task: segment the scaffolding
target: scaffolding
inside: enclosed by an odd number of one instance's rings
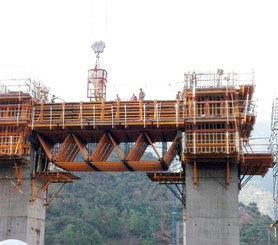
[[[254,82],[237,84],[237,80],[233,72],[232,77],[228,76],[223,78],[224,74],[219,70],[217,74],[196,74],[186,75],[191,79],[189,84],[188,78],[184,83],[191,85],[184,88],[183,95],[184,103],[186,104],[187,122],[185,130],[186,134],[185,141],[185,152],[194,154],[203,153],[222,153],[229,154],[235,152],[241,155],[242,147],[241,142],[247,142],[254,124],[256,115],[255,104],[252,100],[254,89]]]
[[[32,97],[28,94],[22,92],[19,96],[9,93],[4,96],[0,96],[0,156],[16,156],[29,155],[30,151],[30,146],[25,137],[29,130],[28,126],[30,119],[30,113],[31,109]]]
[[[36,171],[50,171],[49,166],[54,164],[65,171],[148,171],[149,178],[154,181],[164,182],[170,188],[174,185],[183,185],[185,181],[185,164],[194,164],[194,181],[196,189],[198,185],[198,164],[209,164],[213,163],[222,164],[226,169],[226,187],[229,188],[230,178],[230,164],[235,164],[239,166],[240,181],[246,183],[244,176],[264,175],[272,165],[273,157],[270,153],[257,153],[250,149],[250,138],[256,118],[256,103],[252,100],[255,87],[253,73],[249,79],[245,73],[242,78],[236,73],[225,74],[221,69],[215,73],[186,73],[182,98],[173,100],[104,101],[74,102],[53,103],[46,99],[43,91],[49,91],[40,83],[35,83],[28,79],[20,81],[22,85],[15,87],[8,85],[1,85],[0,104],[0,157],[5,158],[30,156],[31,144],[36,145],[34,162]],[[141,159],[148,146],[152,149],[156,157],[154,161],[145,161]],[[182,167],[179,171],[166,172],[177,155]],[[160,155],[155,144],[161,142],[170,146]],[[185,198],[182,189],[175,188],[177,196],[185,206]],[[118,155],[119,160],[113,162],[108,160],[113,149]],[[131,145],[129,151],[124,151],[118,146],[122,143]],[[99,73],[100,77],[106,76],[106,73]]]
[[[27,94],[32,97],[32,98],[35,102],[42,103],[49,101],[49,88],[44,85],[41,81],[37,81],[30,78],[25,78],[21,79],[10,79],[0,80],[0,93],[1,97],[8,96],[12,97],[16,96],[21,97],[21,95],[25,95]]]
[[[277,222],[278,218],[278,168],[277,164],[278,154],[278,98],[276,97],[273,101],[272,108],[271,127],[271,132],[270,141],[269,147],[274,156],[273,171],[273,190],[274,208],[274,217]]]
[[[194,165],[194,180],[195,186],[197,189],[198,173],[198,164],[223,164],[226,168],[227,182],[225,187],[229,188],[229,182],[230,164],[236,164],[239,166],[240,182],[240,188],[244,186],[254,175],[259,175],[264,176],[272,165],[273,156],[266,148],[263,152],[258,145],[258,139],[255,143],[251,138],[251,133],[256,120],[257,112],[257,108],[253,96],[255,88],[254,77],[254,73],[225,73],[220,69],[215,73],[211,72],[203,73],[190,72],[185,74],[184,83],[182,94],[182,107],[178,109],[184,121],[183,123],[184,131],[182,143],[182,155],[181,157],[183,165],[189,163]],[[161,173],[161,177],[156,173],[147,175],[153,180],[162,182],[167,180],[166,175]],[[177,180],[175,174],[169,173],[168,180]],[[265,149],[267,144],[264,144]]]

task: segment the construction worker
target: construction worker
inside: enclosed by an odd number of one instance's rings
[[[51,98],[51,103],[55,103],[56,96],[53,94]]]
[[[131,96],[131,101],[136,101],[137,100],[137,96],[133,93],[132,98]]]
[[[120,97],[119,97],[117,93],[116,96],[115,101],[121,101]]]
[[[140,89],[139,96],[139,100],[144,100],[145,94],[145,93],[142,89],[141,87]]]
[[[176,100],[180,100],[181,98],[181,92],[179,90],[176,95]]]

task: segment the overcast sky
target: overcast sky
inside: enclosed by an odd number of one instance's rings
[[[139,92],[139,88],[143,87],[146,92],[146,99],[173,99],[182,81],[184,72],[195,70],[200,71],[215,71],[220,68],[227,72],[249,72],[254,69],[257,88],[256,92],[259,108],[259,120],[270,119],[271,104],[277,84],[278,30],[277,0],[254,1],[194,0],[190,1],[160,0],[50,0],[45,1],[37,0],[0,0],[0,78],[36,77],[51,88],[50,92],[68,101],[86,101],[87,70],[94,67],[95,61],[95,55],[91,49],[91,44],[97,40],[103,40],[106,44],[106,48],[100,58],[101,67],[108,71],[108,99],[114,99],[117,92],[122,98],[130,98],[131,94]]]

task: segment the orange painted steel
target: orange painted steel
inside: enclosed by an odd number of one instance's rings
[[[158,160],[154,161],[140,161],[140,160],[148,145],[152,145],[153,149],[155,148],[149,137],[146,133],[140,133],[136,141],[126,157],[114,138],[110,133],[105,133],[102,137],[97,145],[94,149],[90,155],[90,153],[84,142],[78,139],[76,135],[72,133],[65,138],[64,142],[60,144],[60,148],[53,152],[53,148],[55,144],[50,145],[44,137],[38,134],[38,139],[46,154],[49,160],[65,170],[72,171],[144,171],[167,170],[172,160],[176,154],[177,142],[177,136],[175,139],[169,149],[165,158],[165,162],[158,154]],[[107,161],[108,158],[114,148],[117,150],[119,161]],[[84,159],[83,161],[74,161],[79,151],[82,155]]]
[[[17,156],[28,155],[30,152],[30,147],[29,142],[26,141],[25,137],[29,131],[28,123],[30,122],[30,115],[32,104],[32,99],[29,94],[13,93],[8,94],[4,94],[3,96],[0,96],[0,156]]]
[[[177,172],[179,173],[171,172],[148,172],[147,175],[152,181],[155,181],[163,183],[184,183],[185,181],[185,173],[183,172]]]
[[[53,200],[63,187],[62,185],[54,194],[50,200],[49,199],[48,189],[50,184],[53,183],[61,183],[65,184],[67,183],[71,183],[74,181],[80,179],[68,172],[34,172],[32,178],[32,183],[31,181],[32,189],[31,202],[34,202],[39,196],[39,198],[43,198],[45,202],[45,206],[49,205],[52,200]]]
[[[177,154],[182,160],[182,164],[194,164],[194,181],[197,187],[198,173],[197,165],[214,162],[227,165],[227,185],[229,181],[229,164],[235,163],[239,165],[241,174],[264,175],[272,165],[273,158],[271,154],[261,155],[244,153],[243,145],[248,143],[251,132],[255,123],[255,118],[250,101],[253,97],[254,85],[247,84],[237,86],[189,88],[185,89],[182,100],[111,101],[48,103],[35,103],[31,96],[27,94],[6,94],[0,96],[0,157],[15,156],[22,159],[26,156],[30,156],[31,142],[38,145],[37,153],[42,157],[46,156],[46,163],[52,163],[65,170],[74,172],[85,171],[167,171]],[[155,144],[160,142],[166,142],[170,145],[163,156]],[[145,161],[143,157],[149,148],[154,154],[156,159]]]

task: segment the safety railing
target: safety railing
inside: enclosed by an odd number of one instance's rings
[[[234,132],[206,132],[208,133],[200,132],[196,133],[192,132],[193,133],[185,133],[184,141],[184,152],[187,153],[196,154],[219,153],[224,153],[226,154],[235,153],[239,151],[238,146],[238,135]]]
[[[200,88],[229,88],[238,87],[241,85],[254,85],[254,73],[237,73],[233,72],[229,73],[225,73],[222,71],[220,69],[218,73],[212,72],[202,73],[204,72],[199,72],[185,73],[184,75],[185,89]]]
[[[30,120],[30,109],[26,109],[30,106],[29,105],[15,104],[11,104],[1,105],[0,103],[0,121],[20,121],[24,120],[25,121]]]
[[[271,151],[269,148],[269,138],[258,137],[256,138],[250,138],[248,141],[244,142],[243,147],[243,153],[254,153],[267,154],[271,152]]]
[[[40,81],[36,81],[29,78],[25,78],[27,79],[12,79],[0,80],[0,94],[5,94],[22,96],[20,95],[24,94],[28,94],[35,100],[39,101],[43,101],[48,100],[48,96],[49,88],[48,88]]]
[[[0,156],[2,155],[6,156],[7,154],[8,156],[15,155],[25,155],[29,154],[30,150],[30,148],[28,144],[25,141],[24,137],[20,135],[16,135],[16,133],[10,132],[8,133],[5,134],[7,135],[0,135]]]
[[[69,124],[77,124],[82,127],[89,124],[93,126],[100,125],[111,125],[112,127],[117,124],[120,124],[127,127],[129,125],[141,125],[154,124],[158,126],[165,123],[170,124],[178,124],[183,123],[185,114],[183,108],[183,104],[176,101],[128,101],[118,102],[120,101],[100,102],[95,102],[66,103],[56,104],[38,104],[33,107],[31,119],[32,121],[32,127],[36,127],[36,125],[42,125],[52,127],[53,125],[58,123],[62,126]]]
[[[196,102],[194,107],[192,103],[186,103],[182,100],[178,101],[163,101],[110,101],[106,102],[102,101],[73,103],[37,104],[33,107],[31,115],[32,127],[39,125],[49,126],[51,128],[54,124],[58,124],[63,127],[67,124],[78,124],[82,127],[89,124],[93,126],[100,125],[111,125],[112,127],[117,124],[120,124],[124,126],[142,124],[145,126],[150,123],[158,127],[163,124],[176,124],[176,126],[183,124],[185,120],[195,119],[198,120],[207,120],[216,121],[221,118],[224,120],[234,120],[239,117],[243,118],[246,113],[244,104],[237,104],[231,101],[222,101]]]
[[[184,103],[183,110],[185,113],[185,118],[190,119],[194,118],[196,119],[200,119],[221,118],[232,119],[240,117],[245,117],[248,115],[254,115],[255,117],[255,112],[254,108],[250,106],[246,107],[244,103],[245,102],[239,101],[204,101],[200,102],[188,102]]]

